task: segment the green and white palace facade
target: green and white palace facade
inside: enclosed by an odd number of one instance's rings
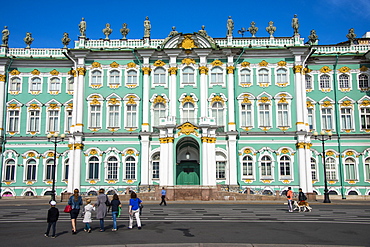
[[[93,194],[101,188],[121,194],[128,189],[147,191],[156,185],[161,186],[189,185],[203,187],[222,186],[234,191],[258,194],[276,194],[292,187],[295,192],[301,187],[304,192],[323,195],[325,185],[322,141],[314,139],[313,132],[332,133],[332,138],[324,142],[327,185],[330,192],[344,198],[349,195],[370,195],[370,38],[358,38],[332,45],[320,45],[315,42],[306,43],[299,34],[289,37],[239,37],[213,38],[200,32],[175,34],[163,39],[89,39],[81,37],[74,41],[74,48],[49,49],[0,47],[1,196],[42,196],[51,194],[54,174],[57,197],[78,187],[82,193]],[[47,139],[47,134],[66,134],[65,138],[55,145]]]

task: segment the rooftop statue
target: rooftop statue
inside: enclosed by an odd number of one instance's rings
[[[315,30],[311,30],[310,35],[308,37],[310,46],[311,45],[315,45],[317,43],[318,39],[318,35],[317,35]]]
[[[62,48],[67,48],[67,47],[69,44],[71,40],[69,37],[69,34],[65,32],[64,31],[63,38],[61,40],[63,45],[65,46]]]
[[[8,41],[10,33],[8,29],[7,30],[7,26],[4,26],[4,30],[2,32],[2,44],[1,46],[7,47],[8,45]]]
[[[299,29],[298,31],[299,27],[299,22],[296,14],[295,14],[293,19],[292,17],[292,27],[294,31],[294,35],[297,36],[295,35],[299,35]]]
[[[86,22],[84,18],[82,18],[81,22],[79,24],[80,37],[83,38],[87,37],[86,36]]]
[[[258,28],[259,27],[255,27],[255,23],[253,20],[250,24],[251,26],[246,30],[249,31],[252,35],[252,37],[255,37],[256,32],[257,34]]]
[[[227,36],[233,36],[234,23],[232,19],[231,20],[231,16],[229,16],[227,22]]]
[[[32,34],[29,32],[27,32],[26,34],[26,38],[25,36],[24,41],[27,46],[26,48],[30,48],[30,46],[34,40],[34,38],[32,38]]]
[[[168,37],[173,37],[178,34],[178,31],[174,30],[177,28],[174,26],[173,25],[172,30],[169,34]]]
[[[350,42],[351,46],[353,43],[353,42],[357,35],[354,33],[354,28],[350,28],[352,29],[349,29],[348,34],[346,36]]]
[[[110,24],[108,23],[107,22],[106,26],[102,31],[105,36],[105,40],[109,40],[109,36],[112,32],[113,31],[110,27]]]
[[[125,23],[123,23],[122,28],[121,27],[120,31],[123,37],[122,38],[122,39],[126,39],[127,34],[130,32],[130,29],[127,28],[127,24]]]
[[[270,37],[273,37],[274,32],[276,31],[276,26],[275,28],[274,23],[275,22],[271,21],[270,20],[269,25],[270,26],[266,27],[266,31],[270,34]]]
[[[198,31],[198,35],[199,34],[205,37],[211,41],[212,42],[214,42],[213,38],[208,35],[205,29],[205,27],[206,26],[202,25],[201,30]]]
[[[150,38],[151,26],[149,19],[149,17],[147,16],[144,22],[144,38]]]

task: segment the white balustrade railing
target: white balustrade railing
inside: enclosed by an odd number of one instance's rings
[[[360,45],[342,46],[316,46],[315,49],[316,49],[315,53],[317,54],[321,53],[321,54],[340,53],[340,54],[347,53],[354,53],[359,52],[363,53],[369,51],[370,49],[370,45],[368,44],[364,44],[366,45]]]
[[[57,49],[39,48],[9,48],[8,51],[8,55],[18,57],[31,57],[29,56],[38,57],[51,57],[49,56],[56,57],[64,57],[63,53],[63,49]]]

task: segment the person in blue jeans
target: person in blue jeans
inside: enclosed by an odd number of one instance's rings
[[[47,218],[47,222],[48,224],[47,229],[44,235],[45,237],[49,237],[50,228],[52,228],[52,238],[55,238],[56,236],[56,224],[58,220],[59,216],[59,211],[56,207],[56,201],[50,201],[50,208],[48,211]]]
[[[80,211],[80,207],[83,203],[82,198],[79,194],[79,190],[75,188],[74,193],[69,199],[68,204],[71,205],[72,209],[70,213],[72,228],[72,234],[76,234],[77,233],[76,226],[76,220],[78,216]]]
[[[131,192],[131,198],[129,202],[129,229],[132,229],[133,225],[133,217],[135,216],[137,224],[139,230],[141,229],[140,212],[140,206],[142,202],[143,201],[138,198],[137,199],[137,195],[135,192]]]
[[[112,231],[117,231],[117,219],[119,211],[120,206],[121,208],[121,203],[117,194],[114,194],[112,199],[110,203],[112,211],[113,225]]]

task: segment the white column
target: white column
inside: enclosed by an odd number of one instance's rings
[[[5,95],[6,94],[5,90],[6,90],[5,86],[6,72],[5,65],[2,65],[1,63],[0,68],[0,108],[0,136],[3,136],[3,132],[4,134],[6,131],[4,126],[6,126],[4,120],[4,112],[6,111],[6,107],[4,103]]]
[[[149,75],[151,70],[150,67],[144,67],[142,68],[143,72],[143,108],[142,115],[143,113],[142,131],[149,131],[149,111],[150,113],[149,104],[149,94],[150,88]]]
[[[216,186],[216,155],[215,146],[216,138],[214,137],[210,137],[208,140],[208,184],[206,185],[212,186]]]
[[[168,137],[168,142],[167,146],[168,150],[168,161],[167,178],[167,185],[169,186],[173,186],[174,184],[174,175],[175,177],[174,170],[174,149],[173,151],[174,143],[174,138],[170,137]]]
[[[68,177],[67,192],[68,192],[72,193],[75,187],[74,186],[74,179],[75,175],[74,170],[76,165],[75,160],[74,143],[74,139],[75,138],[71,137],[69,139],[70,152],[69,150],[69,172]]]
[[[229,117],[228,122],[228,130],[230,131],[234,131],[236,130],[235,119],[235,110],[234,103],[235,99],[234,92],[234,67],[230,65],[230,66],[227,67],[228,77],[228,81],[227,85],[228,89],[228,113]]]
[[[152,178],[150,175],[150,172],[151,170],[149,166],[149,146],[150,142],[149,139],[150,135],[148,133],[144,132],[143,131],[140,135],[141,139],[141,150],[140,154],[141,160],[140,164],[141,168],[141,184],[144,185],[149,185]]]
[[[77,143],[74,147],[75,151],[74,149],[74,180],[73,184],[74,188],[72,189],[76,188],[80,189],[81,181],[81,167],[82,149],[83,147],[81,143]]]
[[[228,180],[229,178],[228,184],[231,185],[236,185],[237,183],[237,156],[236,141],[237,133],[233,134],[229,134],[228,137],[228,158],[229,162],[228,162],[229,169]]]
[[[169,100],[170,98],[169,107],[169,112],[171,117],[175,117],[177,114],[178,110],[176,106],[177,101],[176,92],[177,83],[176,82],[177,78],[176,76],[177,72],[177,68],[174,66],[173,66],[169,68],[170,77],[169,94],[170,95]]]
[[[208,110],[208,86],[207,79],[208,69],[206,66],[202,66],[199,68],[200,72],[200,99],[201,117],[207,117],[208,115],[207,108]]]
[[[75,87],[76,91],[74,91],[74,96],[75,94],[74,101],[74,111],[75,115],[74,116],[76,123],[75,121],[74,131],[72,132],[83,132],[83,126],[84,106],[84,81],[86,70],[83,66],[84,65],[78,65],[82,67],[77,68],[78,72],[77,87]]]
[[[208,143],[206,137],[203,137],[202,140],[202,164],[201,162],[202,170],[202,181],[201,185],[207,185],[209,184],[209,180],[208,163],[208,154],[209,156],[208,149]]]

